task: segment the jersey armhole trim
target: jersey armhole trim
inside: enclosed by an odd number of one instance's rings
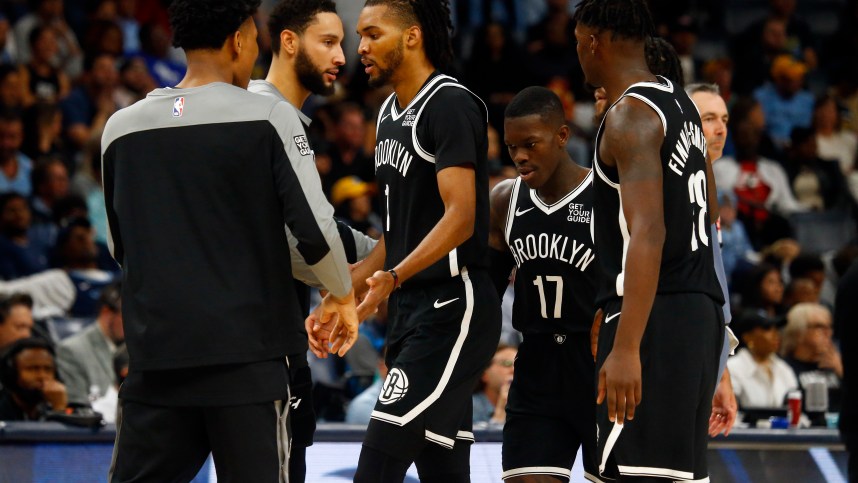
[[[514,180],[507,212],[505,231],[505,239],[509,247],[510,242],[510,235],[515,216],[515,209],[517,202],[521,181],[521,177],[516,177]]]
[[[667,132],[667,126],[666,119],[662,111],[649,99],[639,94],[635,93],[627,93],[626,96],[634,98],[639,100],[645,103],[655,111],[658,115],[662,123],[664,135],[666,136]]]
[[[482,99],[464,86],[456,82],[446,82],[437,86],[428,96],[420,108],[415,118],[412,128],[412,141],[418,155],[425,160],[431,163],[435,164],[435,155],[425,150],[421,145],[418,138],[417,131],[418,124],[424,110],[433,96],[444,87],[450,86],[460,88],[466,91],[481,102],[483,107],[483,111],[486,116],[486,121],[488,124],[488,111],[486,106]]]

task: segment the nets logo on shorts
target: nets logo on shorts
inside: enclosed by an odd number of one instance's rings
[[[394,368],[389,373],[384,383],[380,394],[378,400],[382,404],[390,404],[403,399],[409,387],[408,379],[405,373],[400,368]]]
[[[173,117],[182,117],[184,109],[185,97],[176,97],[174,101],[172,113]]]

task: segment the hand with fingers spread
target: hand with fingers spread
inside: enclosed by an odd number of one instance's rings
[[[590,337],[591,353],[595,362],[598,348],[598,339],[602,322],[604,316],[603,312],[601,308],[596,311],[590,333]]]
[[[728,436],[736,420],[738,407],[730,377],[729,372],[726,368],[714,395],[712,405],[712,410],[709,422],[709,434],[712,438],[723,432],[724,436]]]
[[[627,349],[623,350],[614,348],[608,356],[599,372],[597,406],[607,399],[608,419],[621,425],[626,420],[633,420],[636,407],[642,399],[642,383],[640,355],[639,351]]]

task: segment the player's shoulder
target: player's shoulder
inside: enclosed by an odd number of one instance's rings
[[[663,135],[665,130],[665,126],[659,111],[653,103],[641,98],[627,94],[620,98],[610,109],[605,118],[605,134],[631,132],[636,130],[641,133],[648,132],[648,127],[652,127]],[[634,130],[628,128],[635,125]]]
[[[427,103],[427,108],[442,109],[447,110],[459,108],[470,108],[479,111],[487,111],[484,102],[473,92],[457,80],[451,77],[445,77],[439,81],[431,95],[430,99]]]
[[[131,105],[117,111],[109,117],[102,131],[102,139],[101,148],[103,153],[117,139],[130,132],[134,131],[138,126],[141,120],[144,119],[143,113],[146,109],[148,104],[152,102],[149,97],[138,101]]]
[[[506,179],[498,183],[492,190],[490,194],[490,202],[492,207],[498,209],[505,209],[509,204],[517,178]]]

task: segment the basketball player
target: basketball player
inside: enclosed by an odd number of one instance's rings
[[[583,445],[584,472],[595,479],[595,407],[593,403],[595,365],[590,353],[589,332],[594,313],[597,266],[591,232],[592,172],[575,163],[564,148],[570,133],[559,98],[550,90],[540,87],[529,87],[517,94],[505,110],[505,142],[520,175],[517,179],[501,182],[492,192],[489,242],[492,249],[492,274],[500,294],[505,290],[513,263],[516,269],[513,326],[524,335],[515,364],[515,375],[509,392],[503,436],[503,478],[509,482],[545,482],[568,481],[578,448]]]
[[[706,462],[707,432],[724,328],[722,309],[723,296],[715,274],[709,227],[705,146],[698,111],[683,90],[664,77],[655,77],[647,67],[644,51],[645,41],[655,30],[645,0],[584,0],[575,12],[577,51],[586,79],[591,85],[604,87],[609,108],[597,134],[594,165],[594,237],[602,274],[596,303],[604,312],[596,363],[599,372],[597,404],[599,476],[627,481],[698,480],[709,478]]]
[[[726,137],[726,127],[727,111],[726,106],[715,85],[696,84],[687,87],[686,91],[700,111],[704,135],[707,142],[707,187],[712,239],[720,240],[720,233],[717,225],[718,215],[717,193],[711,164],[721,157]],[[710,436],[715,436],[722,432],[727,436],[736,418],[738,408],[733,391],[726,360],[738,342],[729,327],[725,327],[724,342],[719,363],[719,380],[713,400],[713,406],[710,418]],[[676,85],[682,85],[684,78],[680,61],[673,47],[663,39],[650,37],[645,43],[645,54],[648,67],[653,74],[665,77]],[[731,316],[726,280],[719,245],[713,245],[715,268],[725,301],[723,308],[725,324],[729,324]],[[600,124],[607,109],[604,87],[600,87],[594,91],[595,100],[594,119]],[[598,332],[602,321],[602,313],[598,311],[591,333],[591,348],[594,358],[596,354]]]
[[[259,0],[173,0],[169,11],[175,44],[187,52],[188,72],[176,88],[155,90],[143,100],[114,114],[106,125],[102,143],[104,186],[111,252],[124,269],[123,310],[131,369],[120,391],[120,408],[110,481],[190,481],[211,452],[221,481],[279,482],[288,479],[289,429],[289,375],[286,356],[306,353],[306,338],[298,335],[301,325],[284,225],[296,236],[300,252],[318,278],[334,295],[322,310],[350,329],[357,326],[351,282],[343,248],[333,221],[333,208],[324,200],[313,160],[295,137],[301,122],[287,104],[245,91],[258,53],[254,16]],[[353,332],[349,329],[342,351],[347,350]]]
[[[487,271],[488,238],[487,113],[484,103],[454,79],[440,73],[451,62],[449,2],[445,0],[368,0],[358,20],[359,50],[371,86],[392,85],[394,92],[383,104],[378,117],[375,163],[384,221],[383,238],[353,276],[360,292],[369,287],[362,305],[371,306],[390,295],[386,361],[389,371],[369,423],[355,477],[356,482],[401,482],[410,464],[415,461],[421,481],[469,482],[469,453],[473,441],[471,392],[494,353],[500,334],[500,306]]]
[[[336,6],[332,0],[281,0],[271,11],[268,22],[273,58],[266,79],[251,81],[247,90],[288,102],[303,125],[295,130],[310,150],[306,129],[312,121],[299,110],[311,93],[326,96],[334,94],[334,84],[340,69],[346,63],[341,44],[344,36],[342,23],[336,12]],[[302,483],[306,475],[306,448],[312,445],[316,422],[313,406],[311,373],[304,353],[289,359],[291,399],[292,410],[290,420],[292,432],[292,443],[289,464],[290,483]],[[343,242],[348,262],[352,264],[366,257],[374,246],[376,241],[338,221],[337,226]],[[295,237],[286,229],[292,251],[292,267],[297,279],[314,281],[313,286],[319,287],[310,268],[302,258]],[[307,316],[310,308],[310,289],[306,284],[296,281],[296,289],[302,315]],[[306,337],[306,330],[302,328],[301,333],[295,336]]]

